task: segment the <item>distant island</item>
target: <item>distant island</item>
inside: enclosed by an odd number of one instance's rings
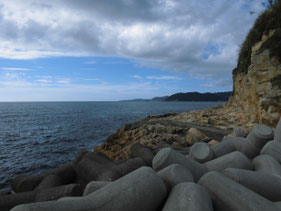
[[[195,92],[177,93],[170,96],[156,97],[155,97],[151,99],[142,99],[124,100],[125,101],[193,101],[197,102],[204,101],[228,101],[229,98],[232,93],[231,91],[229,92],[224,92],[208,93],[210,92],[204,93]]]

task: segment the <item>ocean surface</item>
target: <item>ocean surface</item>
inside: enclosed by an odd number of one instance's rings
[[[151,101],[145,102],[139,102],[129,101],[127,102],[39,102],[17,103],[0,103],[0,189],[9,187],[11,179],[19,174],[40,174],[46,172],[51,169],[72,161],[79,150],[84,149],[92,151],[93,147],[104,142],[109,135],[125,124],[140,120],[148,116],[165,114],[166,113],[176,113],[191,110],[197,110],[202,109],[222,103],[223,102],[155,102]]]

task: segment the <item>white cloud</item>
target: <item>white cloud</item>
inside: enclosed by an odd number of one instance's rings
[[[164,75],[160,76],[149,76],[145,77],[148,79],[155,80],[182,80],[182,78],[174,76]]]
[[[261,0],[220,0],[214,1],[204,0],[200,1],[196,0],[180,0],[176,1],[166,0],[144,0],[140,1],[108,0],[85,0],[81,1],[73,0],[63,0],[59,1],[51,0],[47,2],[42,0],[12,0],[6,1],[0,0],[0,58],[27,59],[62,56],[109,56],[133,59],[141,65],[182,72],[187,72],[193,76],[214,79],[231,79],[231,72],[236,64],[238,47],[242,42],[258,14],[262,9]],[[218,51],[215,55],[212,51],[208,52],[208,59],[203,59],[204,49],[214,42],[218,47]],[[258,13],[254,15],[248,14],[250,10],[254,10]]]
[[[142,79],[142,76],[138,75],[133,75],[130,77],[137,79]]]
[[[45,79],[40,79],[38,80],[34,80],[37,82],[48,83],[52,83],[53,81]]]
[[[0,70],[9,71],[30,71],[32,70],[27,68],[23,68],[11,67],[13,68],[9,67],[10,68],[6,67],[4,68],[0,68]]]

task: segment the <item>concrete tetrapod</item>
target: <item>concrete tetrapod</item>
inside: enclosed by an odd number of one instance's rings
[[[196,161],[200,163],[203,163],[212,160],[214,156],[214,154],[213,150],[209,144],[204,142],[200,142],[193,145],[190,150],[189,156]]]
[[[147,164],[145,165],[152,166],[152,161],[154,157],[154,155],[151,150],[144,146],[139,143],[136,143],[132,145],[130,149],[130,153],[133,158],[141,157],[140,158]]]
[[[279,120],[279,121],[275,129],[274,134],[274,140],[279,141],[281,142],[281,116]]]
[[[185,182],[187,183],[181,183],[175,186],[174,187],[169,195],[169,196],[166,202],[162,211],[187,211],[185,210],[192,211],[213,211],[213,209],[212,202],[208,193],[206,189],[199,185],[195,183],[189,182]]]
[[[213,202],[214,210],[219,211],[266,211],[280,211],[276,205],[272,202],[240,184],[221,174],[220,173],[211,171],[207,173],[199,180],[199,184],[207,189]]]
[[[238,151],[234,151],[234,152],[228,154],[215,159],[205,163],[204,164],[208,169],[210,171],[221,171],[227,168],[237,168],[251,170],[252,168],[251,163],[247,157],[242,153]]]
[[[267,154],[271,156],[276,159],[280,164],[281,162],[281,142],[277,141],[271,141],[267,143],[262,149],[260,153],[263,154]]]
[[[62,185],[62,182],[60,177],[56,175],[50,175],[46,177],[42,180],[42,182],[34,189],[36,190],[40,190],[54,187]]]
[[[270,174],[240,169],[228,168],[223,171],[222,174],[228,177],[246,187],[250,189],[271,201],[281,201],[281,178]]]
[[[234,145],[233,145],[231,141],[230,141],[225,140],[220,143],[219,143],[212,147],[214,153],[214,157],[216,157],[217,158],[230,153],[237,150]]]
[[[165,199],[167,195],[166,186],[160,177],[156,174],[154,170],[149,167],[142,167],[111,183],[87,196],[74,200],[67,200],[43,202],[23,205],[18,206],[12,209],[12,211],[32,211],[36,210],[45,211],[66,211],[64,210],[73,211],[97,210],[102,211],[114,210],[131,211],[131,210],[138,211],[153,211],[158,209]]]
[[[265,155],[260,155],[253,159],[252,164],[255,171],[265,173],[271,174],[277,176],[281,178],[281,166],[279,162],[276,159],[269,155],[263,154]]]
[[[164,148],[159,151],[155,156],[152,163],[153,168],[157,171],[158,171],[174,163],[179,164],[186,168],[191,172],[193,176],[195,181],[198,181],[201,176],[205,174],[208,170],[207,169],[204,165],[197,162],[170,148]]]
[[[9,210],[14,207],[18,205],[23,204],[32,203],[42,201],[56,200],[62,197],[71,196],[81,196],[83,191],[80,185],[76,184],[71,184],[67,185],[56,187],[45,189],[33,191],[19,193],[0,196],[0,210],[3,211]]]
[[[255,157],[260,154],[260,149],[258,148],[251,142],[246,138],[237,137],[233,136],[225,136],[223,140],[223,142],[225,141],[229,141],[235,146],[236,150],[241,152],[247,156],[247,157],[251,159]]]
[[[261,124],[259,124],[255,126],[248,135],[247,138],[249,142],[257,148],[260,149],[269,141],[273,139],[274,135],[274,133],[271,127]]]
[[[178,164],[171,164],[165,168],[157,172],[157,173],[162,179],[166,185],[168,190],[168,192],[176,185],[180,183],[187,182],[193,182],[194,180],[192,173],[187,169]]]
[[[89,183],[88,183],[84,191],[83,196],[86,196],[105,186],[111,183],[107,181],[93,181]]]

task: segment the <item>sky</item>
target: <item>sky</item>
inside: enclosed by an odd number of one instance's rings
[[[111,101],[144,98],[148,99],[157,96],[165,96],[180,92],[215,92],[232,90],[232,71],[236,66],[239,49],[258,15],[263,9],[262,0],[109,0],[0,0],[0,101]],[[252,16],[249,11],[256,11]]]

